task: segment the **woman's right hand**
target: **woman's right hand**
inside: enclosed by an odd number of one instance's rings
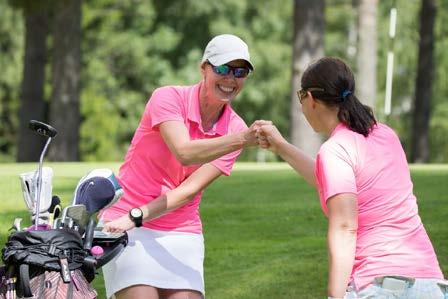
[[[103,232],[108,232],[113,233],[124,232],[135,227],[134,223],[130,218],[128,214],[124,215],[119,218],[109,222],[106,222],[103,227]]]
[[[241,133],[243,137],[242,138],[245,147],[250,146],[255,146],[259,145],[259,139],[257,135],[258,129],[259,131],[260,126],[265,125],[272,125],[272,121],[261,120],[257,120],[245,131]]]

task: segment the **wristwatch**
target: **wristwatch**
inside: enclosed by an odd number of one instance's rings
[[[143,218],[143,213],[141,209],[139,208],[134,208],[129,211],[129,216],[132,221],[133,221],[136,227],[140,227],[142,226]]]

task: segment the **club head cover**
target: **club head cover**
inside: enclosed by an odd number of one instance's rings
[[[37,171],[33,171],[20,174],[20,178],[23,197],[28,209],[31,213],[35,213],[35,208],[37,196],[37,184],[38,176]],[[53,171],[51,167],[42,167],[42,185],[40,195],[40,208],[39,212],[43,213],[48,211],[52,203],[52,187]]]
[[[88,212],[91,213],[95,213],[114,204],[120,198],[123,193],[123,191],[112,171],[108,169],[95,169],[81,179],[76,189],[75,194],[74,204],[81,204],[85,205]]]

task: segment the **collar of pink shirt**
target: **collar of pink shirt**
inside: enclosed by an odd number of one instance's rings
[[[226,104],[223,109],[224,110],[219,119],[209,131],[205,132],[202,126],[202,121],[200,111],[199,98],[200,90],[204,82],[202,81],[193,87],[192,91],[189,96],[189,107],[187,116],[188,120],[197,123],[200,131],[205,135],[209,135],[211,136],[216,135],[225,136],[228,132],[230,119],[232,111],[230,104]]]

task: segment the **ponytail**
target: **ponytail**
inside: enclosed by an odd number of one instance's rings
[[[367,137],[375,124],[377,123],[372,110],[369,106],[362,104],[354,94],[350,93],[350,94],[343,98],[339,106],[338,119],[350,129],[366,137]]]

